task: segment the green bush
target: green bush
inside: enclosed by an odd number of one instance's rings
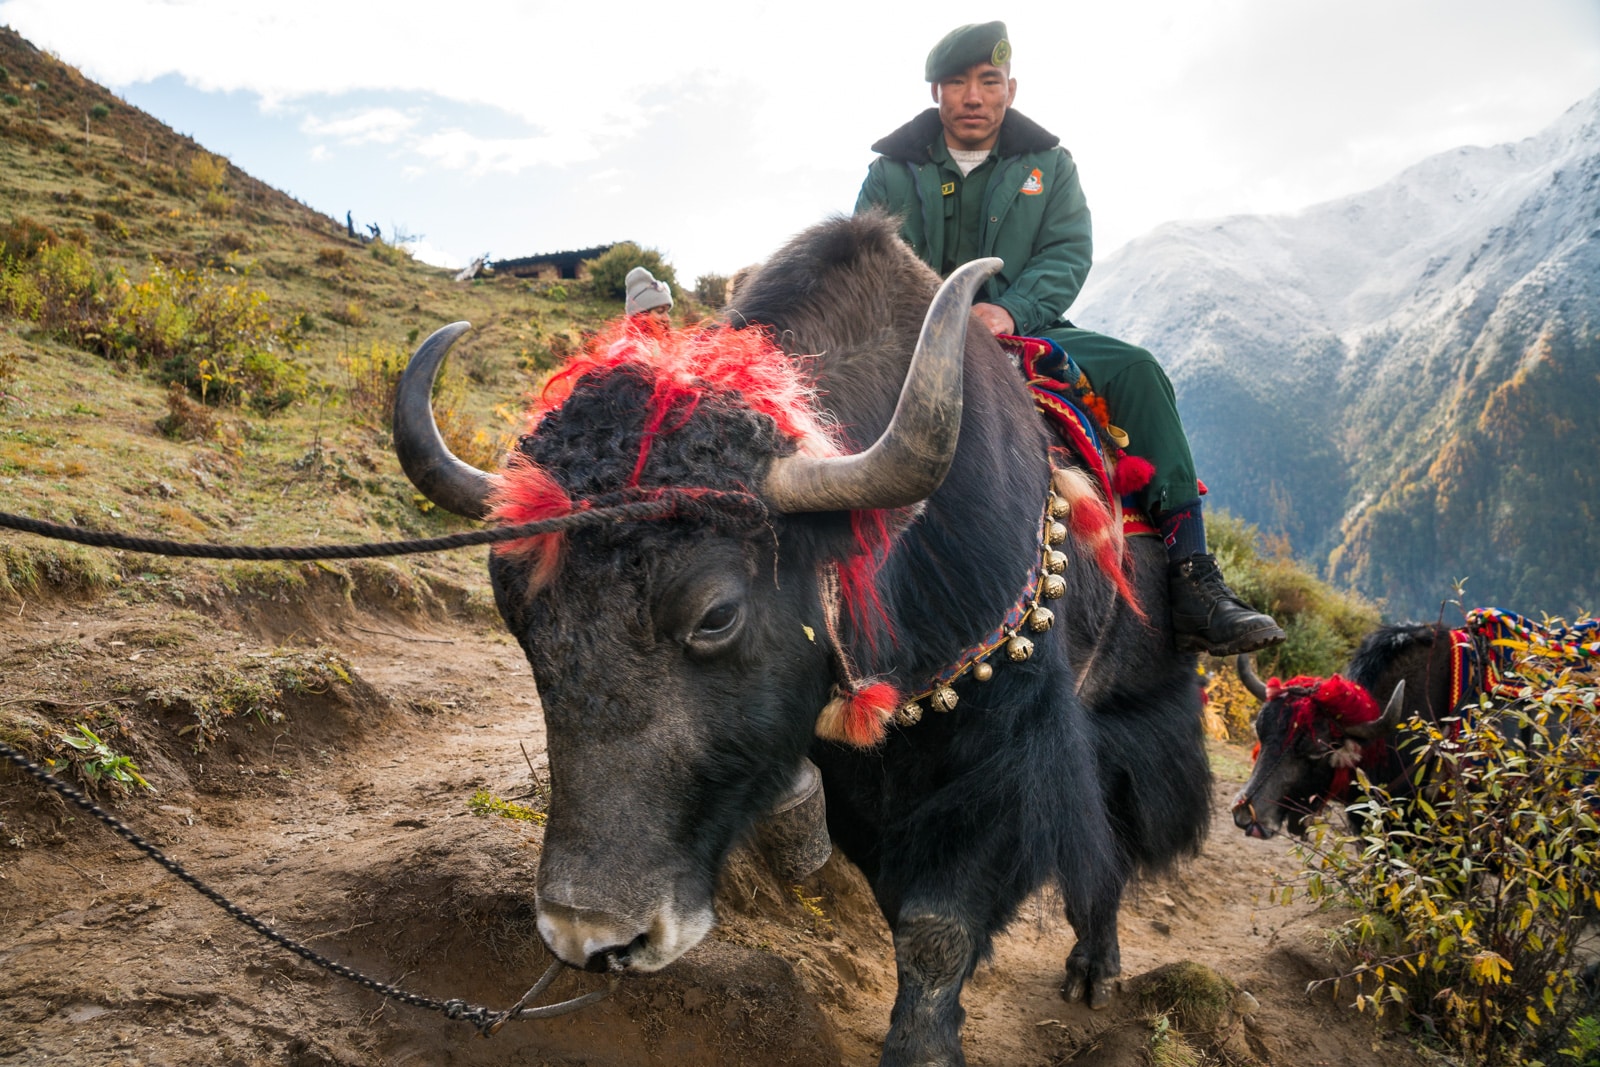
[[[394,344],[379,341],[371,343],[364,351],[357,351],[340,360],[346,374],[346,399],[360,422],[376,429],[387,429],[390,425],[399,380],[409,360],[409,353]]]
[[[1289,640],[1258,655],[1258,672],[1264,676],[1329,675],[1342,668],[1361,639],[1381,622],[1378,608],[1357,594],[1340,590],[1319,579],[1304,565],[1289,557],[1286,544],[1278,544],[1271,555],[1263,556],[1258,528],[1221,511],[1207,516],[1208,542],[1231,588],[1252,607],[1270,613],[1285,630]]]
[[[719,308],[727,304],[728,285],[729,279],[723,274],[707,274],[697,278],[695,288],[696,299],[713,308]]]
[[[72,243],[46,243],[29,260],[0,255],[0,310],[38,323],[80,347],[155,370],[158,380],[178,383],[205,402],[248,404],[264,414],[280,410],[304,394],[306,374],[294,361],[294,323],[276,323],[269,312],[267,293],[250,288],[233,273],[174,270],[153,261],[146,278],[137,282],[99,268],[89,254]]]
[[[110,108],[106,105],[102,103],[97,103],[91,108],[89,113],[92,118],[97,121],[102,120],[109,116],[110,112]]]
[[[18,317],[38,322],[45,329],[59,333],[74,344],[89,348],[96,347],[105,315],[104,294],[110,280],[108,275],[97,267],[88,253],[71,243],[57,242],[41,247],[29,261],[0,260],[0,309]]]
[[[18,216],[0,228],[0,256],[7,256],[19,260],[31,259],[46,245],[60,241],[49,226],[27,216]]]
[[[1518,700],[1484,698],[1479,709],[1459,727],[1414,723],[1410,726],[1427,755],[1413,781],[1427,786],[1408,799],[1368,782],[1370,799],[1352,807],[1365,817],[1360,836],[1337,834],[1322,826],[1301,850],[1310,868],[1306,889],[1312,899],[1352,906],[1358,913],[1335,930],[1336,940],[1353,957],[1354,967],[1334,982],[1355,990],[1355,1007],[1380,1016],[1393,1010],[1479,1064],[1554,1062],[1558,1053],[1578,1062],[1595,1062],[1600,1036],[1574,953],[1580,929],[1600,904],[1600,789],[1593,780],[1600,763],[1600,734],[1593,727],[1600,686],[1568,674],[1550,688]]]
[[[268,294],[212,273],[172,270],[154,262],[146,279],[135,284],[119,278],[119,297],[111,316],[110,353],[156,369],[159,380],[178,383],[203,401],[248,404],[265,414],[282,409],[305,392],[305,371],[292,362],[291,325],[274,323],[267,307]]]
[[[626,296],[625,283],[626,276],[634,267],[645,266],[656,279],[669,285],[675,301],[681,297],[674,270],[657,250],[644,248],[632,242],[620,242],[598,257],[584,261],[583,265],[597,295],[616,300],[624,300]]]

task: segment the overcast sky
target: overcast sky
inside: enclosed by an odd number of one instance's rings
[[[1428,154],[1465,144],[1494,144],[1530,136],[1600,86],[1600,0],[1033,0],[1025,4],[784,2],[637,4],[295,0],[0,0],[0,21],[237,165],[328,214],[419,234],[422,258],[451,265],[485,252],[504,258],[630,239],[662,250],[686,284],[705,272],[732,273],[827,213],[851,210],[874,141],[930,104],[922,73],[926,51],[958,23],[1004,18],[1010,26],[1019,109],[1057,134],[1079,162],[1101,256],[1165,220],[1292,210],[1376,185]]]

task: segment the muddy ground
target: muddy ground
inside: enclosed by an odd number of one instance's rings
[[[487,621],[392,611],[333,594],[278,605],[211,603],[197,613],[115,600],[0,605],[0,699],[15,731],[46,741],[81,721],[97,723],[117,752],[133,756],[157,793],[121,796],[101,788],[120,816],[239,903],[318,951],[428,996],[506,1006],[547,967],[530,904],[541,834],[535,822],[470,813],[475,791],[538,808],[544,743],[535,687],[518,648]],[[512,1024],[487,1041],[460,1022],[383,1000],[263,941],[100,827],[9,768],[0,769],[0,1064],[77,1064],[822,1065],[875,1063],[895,985],[889,936],[858,873],[838,856],[799,889],[781,884],[753,853],[735,856],[718,899],[722,923],[707,941],[660,975],[628,978],[609,1000],[566,1018]],[[1225,805],[1248,763],[1243,749],[1216,744],[1215,830],[1200,857],[1130,893],[1121,917],[1125,989],[1112,1008],[1095,1014],[1056,994],[1072,933],[1048,895],[1033,899],[967,988],[965,1042],[971,1064],[1004,1067],[1171,1062],[1370,1067],[1418,1062],[1407,1045],[1306,985],[1335,971],[1321,949],[1328,916],[1268,902],[1275,878],[1298,869],[1285,843],[1246,840],[1228,822]],[[1230,1011],[1187,1019],[1167,1004],[1183,976],[1221,982]],[[602,986],[601,976],[566,972],[550,993],[565,997]],[[1164,1012],[1174,1030],[1159,1049],[1155,1022]],[[218,686],[236,697],[207,702]]]

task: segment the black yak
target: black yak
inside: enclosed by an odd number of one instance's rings
[[[1196,849],[1208,823],[1209,787],[1194,656],[1176,652],[1167,621],[1164,548],[1153,538],[1117,543],[1108,510],[1084,479],[1051,468],[1051,441],[1016,370],[987,331],[966,324],[974,292],[995,261],[967,264],[944,285],[899,241],[892,219],[870,216],[828,221],[800,235],[744,281],[722,323],[679,332],[624,325],[561,374],[503,472],[489,475],[461,463],[441,444],[428,407],[429,384],[459,326],[443,329],[417,351],[397,402],[396,446],[413,481],[439,505],[466,515],[516,522],[626,499],[667,498],[682,504],[671,518],[601,525],[492,553],[491,574],[499,609],[532,663],[547,726],[551,798],[536,895],[541,934],[570,965],[654,971],[692,947],[712,927],[714,886],[726,855],[781,795],[808,754],[821,767],[833,840],[866,875],[893,933],[899,981],[882,1063],[961,1064],[962,986],[1028,893],[1055,883],[1079,938],[1067,960],[1063,995],[1104,1006],[1119,969],[1116,915],[1127,878]]]
[[[1477,702],[1480,680],[1471,666],[1477,662],[1478,650],[1442,624],[1402,624],[1380,627],[1362,640],[1344,674],[1325,679],[1307,677],[1264,683],[1253,673],[1247,656],[1238,657],[1238,668],[1247,688],[1263,702],[1255,720],[1258,748],[1251,777],[1232,803],[1234,823],[1252,837],[1268,838],[1286,825],[1292,834],[1303,835],[1307,820],[1331,800],[1343,804],[1353,799],[1359,787],[1356,770],[1399,795],[1411,795],[1416,756],[1403,746],[1389,743],[1393,728],[1410,715],[1436,723]]]

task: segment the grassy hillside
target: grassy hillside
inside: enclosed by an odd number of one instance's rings
[[[466,318],[476,327],[455,349],[438,398],[447,435],[461,453],[488,465],[519,427],[520,395],[589,328],[621,311],[620,302],[595,295],[586,283],[533,283],[507,278],[455,284],[448,272],[415,262],[401,247],[349,239],[342,225],[232,167],[6,30],[0,30],[0,445],[0,492],[6,511],[169,537],[259,544],[349,540],[442,532],[456,521],[425,509],[390,457],[386,389],[416,341],[442,324]],[[75,589],[114,590],[119,597],[182,596],[209,581],[266,594],[299,580],[299,568],[180,563],[80,551],[20,536],[0,535],[0,593],[14,598]],[[377,565],[399,576],[445,582],[482,599],[479,559],[469,552]]]

